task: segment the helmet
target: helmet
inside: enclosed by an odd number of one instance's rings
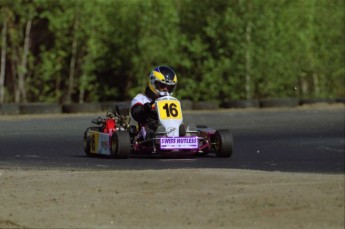
[[[175,88],[177,81],[177,77],[174,71],[174,70],[169,67],[165,66],[161,66],[157,67],[150,73],[149,80],[148,84],[151,91],[158,96],[164,96],[172,94]]]

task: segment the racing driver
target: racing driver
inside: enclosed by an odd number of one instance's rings
[[[144,93],[141,93],[135,96],[131,102],[131,114],[134,120],[138,122],[140,130],[138,137],[142,139],[147,139],[153,137],[154,133],[158,127],[158,116],[157,112],[153,106],[156,99],[163,96],[171,95],[175,89],[177,81],[177,77],[173,69],[167,66],[158,66],[152,70],[149,76],[148,83],[145,89]]]

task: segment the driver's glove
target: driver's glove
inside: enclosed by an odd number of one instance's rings
[[[152,106],[154,103],[154,101],[150,101],[152,102],[148,102],[143,105],[144,107],[145,112],[151,112],[152,110]]]

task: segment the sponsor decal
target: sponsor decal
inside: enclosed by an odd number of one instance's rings
[[[99,138],[99,134],[96,132],[91,132],[91,150],[90,148],[91,153],[97,153],[98,144]]]
[[[197,149],[198,147],[198,137],[178,137],[176,138],[161,138],[160,141],[160,148],[164,150],[177,149]]]
[[[101,154],[110,155],[109,144],[109,135],[107,134],[100,134],[99,136],[98,153]]]
[[[91,147],[90,152],[93,153],[97,154],[110,155],[110,151],[109,146],[110,146],[109,141],[109,136],[110,135],[96,132],[91,132]]]

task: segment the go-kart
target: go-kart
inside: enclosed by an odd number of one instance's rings
[[[206,126],[198,126],[192,123],[184,126],[181,105],[179,100],[171,96],[165,96],[156,100],[153,105],[158,114],[159,126],[152,137],[144,139],[140,136],[140,131],[136,125],[130,125],[129,107],[123,107],[116,105],[113,111],[108,111],[106,117],[99,117],[91,121],[98,126],[88,127],[84,134],[84,151],[88,156],[105,155],[117,158],[127,158],[133,155],[155,155],[179,157],[202,155],[204,156],[210,153],[214,153],[218,157],[231,157],[233,150],[233,138],[229,129],[213,129]]]

